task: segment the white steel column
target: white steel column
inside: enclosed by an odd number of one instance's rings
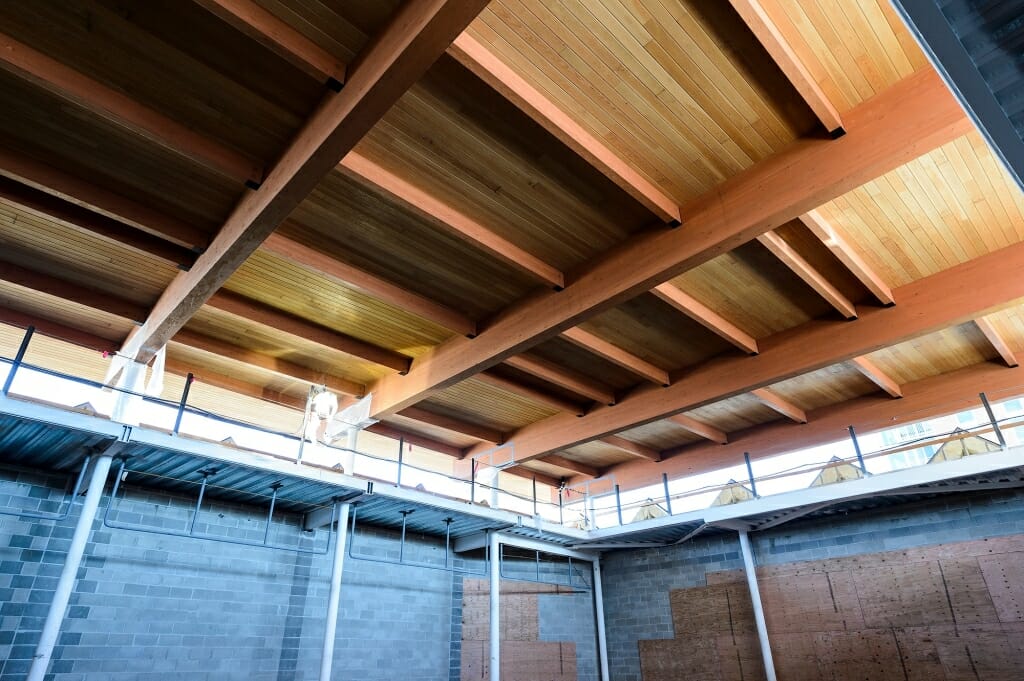
[[[595,603],[595,612],[601,681],[610,681],[605,623],[605,616],[603,602],[603,592],[600,561],[600,557],[595,557],[592,562],[593,570],[593,592]]]
[[[121,449],[121,443],[115,443],[94,459],[94,465],[82,507],[65,560],[30,668],[26,680],[31,681],[43,681],[49,666],[81,562],[86,544],[91,533],[112,461],[112,457]]]
[[[489,599],[490,606],[489,619],[489,655],[490,681],[500,681],[500,645],[501,641],[500,620],[500,556],[501,538],[497,533],[491,532],[489,540],[489,558],[490,562]]]
[[[776,681],[776,675],[759,588],[756,577],[754,557],[748,533],[742,530],[738,532],[745,573],[752,601],[753,612],[766,674],[767,681]]]
[[[350,503],[340,503],[337,521],[337,530],[335,540],[335,546],[325,627],[320,677],[320,681],[330,681],[334,654],[343,567],[346,548],[350,506]]]

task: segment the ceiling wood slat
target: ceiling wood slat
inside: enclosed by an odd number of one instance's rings
[[[125,299],[104,292],[27,269],[13,263],[0,261],[0,279],[22,287],[37,291],[130,320],[137,324],[142,322],[148,313],[146,307]]]

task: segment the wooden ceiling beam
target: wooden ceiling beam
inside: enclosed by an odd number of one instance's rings
[[[228,178],[255,186],[263,180],[262,164],[219,142],[211,139],[114,89],[79,72],[6,35],[0,34],[0,67],[60,97],[104,117],[142,137]]]
[[[723,431],[703,422],[684,414],[676,414],[668,417],[668,420],[694,434],[711,441],[723,445],[728,443],[728,435]]]
[[[562,337],[576,345],[587,350],[596,355],[633,373],[638,376],[661,386],[669,386],[670,380],[668,372],[633,354],[628,352],[597,336],[578,327],[568,329],[562,333]]]
[[[20,209],[44,219],[57,221],[81,231],[96,235],[106,240],[120,244],[138,252],[146,254],[184,270],[188,269],[195,260],[195,252],[118,221],[6,177],[0,176],[0,198],[13,204]]]
[[[413,406],[400,411],[397,415],[439,428],[491,443],[501,445],[504,441],[504,434],[499,430],[468,422],[462,419],[430,411],[426,409]]]
[[[651,293],[664,302],[689,317],[717,335],[731,343],[744,352],[755,355],[758,351],[756,339],[751,336],[704,304],[700,302],[671,283],[666,283],[653,288]]]
[[[761,235],[756,239],[779,259],[795,274],[837,310],[842,315],[847,319],[856,319],[857,313],[854,304],[832,284],[822,274],[797,252],[780,236],[772,231]]]
[[[902,392],[899,384],[868,358],[863,356],[853,358],[850,362],[857,370],[874,383],[885,392],[894,398],[902,398]]]
[[[360,290],[372,297],[409,312],[457,333],[470,337],[475,336],[477,329],[476,323],[460,312],[431,300],[354,266],[327,255],[324,252],[274,232],[265,240],[260,249],[302,267],[308,269],[346,286]]]
[[[372,412],[377,418],[419,401],[434,391],[448,387],[531,347],[718,256],[971,130],[973,126],[940,78],[931,70],[923,69],[851,110],[846,116],[847,134],[836,140],[802,139],[720,185],[683,211],[686,228],[653,232],[629,241],[580,269],[562,292],[540,292],[509,307],[474,340],[453,337],[414,364],[408,377],[386,376],[371,387],[374,394]]]
[[[170,284],[146,321],[128,340],[120,352],[131,358],[146,360],[175,335],[218,289],[380,119],[395,102],[424,74],[454,39],[486,5],[486,0],[426,0],[402,4],[382,31],[361,52],[350,66],[345,86],[339,93],[329,92],[271,170],[259,189],[246,193],[208,247],[188,273],[182,273]]]
[[[569,459],[563,456],[554,454],[544,458],[544,463],[558,467],[589,478],[595,478],[600,477],[600,470],[595,467]]]
[[[653,462],[660,462],[662,457],[659,451],[645,445],[617,436],[612,435],[601,438],[599,441],[614,448],[634,456],[641,457]],[[542,459],[546,462],[550,462],[550,456]]]
[[[267,10],[251,0],[195,0],[198,4],[222,20],[284,59],[316,80],[336,88],[344,84],[346,68],[344,63]]]
[[[129,320],[137,324],[142,323],[148,313],[147,307],[124,298],[22,267],[16,264],[0,261],[0,280],[71,302]]]
[[[839,113],[825,94],[799,57],[785,39],[768,13],[759,0],[730,0],[733,7],[824,126],[827,131],[835,136],[844,134],[843,123]]]
[[[732,442],[725,446],[709,443],[686,445],[663,452],[665,460],[657,466],[639,459],[614,466],[606,473],[613,474],[623,489],[632,489],[661,482],[663,472],[673,479],[742,464],[744,451],[756,460],[840,441],[847,427],[853,424],[859,436],[979,407],[978,393],[984,391],[992,400],[1004,400],[1024,395],[1024,367],[1005,368],[990,362],[984,362],[963,369],[904,384],[902,400],[894,400],[874,394],[810,411],[808,424],[798,425],[781,420],[731,433]]]
[[[211,370],[195,367],[179,359],[171,354],[165,359],[165,371],[169,373],[184,377],[191,373],[195,383],[204,384],[248,397],[269,402],[302,412],[306,407],[306,398],[302,396],[292,395],[278,391]]]
[[[614,404],[616,398],[613,390],[608,386],[592,379],[582,373],[567,369],[537,356],[528,354],[511,357],[504,363],[507,365],[594,401],[609,405]]]
[[[76,328],[32,314],[25,313],[8,307],[0,306],[0,323],[6,324],[24,329],[30,326],[34,327],[37,333],[95,351],[112,354],[121,341],[110,339]]]
[[[209,336],[185,329],[172,337],[172,342],[265,370],[283,377],[300,381],[314,385],[323,385],[335,392],[361,398],[365,393],[365,386],[353,381],[246,348]]]
[[[984,317],[979,317],[974,320],[975,324],[1002,359],[1009,367],[1014,367],[1018,366],[1018,361],[1013,350],[988,318]]]
[[[381,365],[399,372],[407,371],[411,358],[396,352],[355,338],[343,333],[230,291],[221,290],[211,296],[206,303],[211,307],[293,336]]]
[[[900,302],[899,306],[863,308],[857,322],[819,319],[760,340],[760,354],[749,357],[721,357],[693,368],[667,388],[642,388],[621,399],[613,408],[595,406],[581,418],[558,414],[511,433],[509,441],[515,448],[517,460],[526,461],[679,413],[691,410],[856,358],[975,318],[1024,297],[1024,278],[1018,275],[1024,267],[1024,243],[1018,243],[900,287],[893,291]]]
[[[666,223],[678,225],[681,219],[678,203],[637,171],[568,115],[470,35],[462,34],[454,42],[448,51],[453,57],[527,115]]]
[[[751,395],[764,405],[775,411],[785,417],[797,423],[807,423],[807,416],[805,412],[790,401],[785,399],[769,388],[761,388],[751,391]]]
[[[389,199],[413,211],[443,231],[469,243],[515,269],[555,289],[561,289],[564,285],[564,275],[559,270],[500,236],[479,223],[368,158],[356,152],[350,152],[339,164],[339,170],[363,184],[382,193]]]
[[[556,490],[561,486],[562,480],[549,475],[532,470],[522,466],[512,466],[502,469],[502,472],[510,474],[526,479],[531,480],[548,485]]]
[[[463,452],[462,448],[419,434],[384,423],[374,423],[363,430],[395,440],[402,440],[405,445],[413,445],[426,448],[439,453],[458,459],[462,458]]]
[[[0,147],[0,175],[88,210],[135,227],[145,232],[197,252],[205,248],[209,240],[208,235],[191,224],[168,216],[150,207],[89,183],[51,166]]]
[[[581,416],[586,411],[583,405],[560,397],[547,392],[505,377],[490,371],[484,371],[474,376],[475,379],[495,387],[547,406],[558,411]]]
[[[891,289],[885,282],[863,259],[838,231],[816,209],[799,216],[801,221],[847,268],[883,305],[891,305],[895,303]]]

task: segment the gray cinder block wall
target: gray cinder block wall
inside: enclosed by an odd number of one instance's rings
[[[758,565],[768,565],[841,557],[1024,533],[1024,490],[1007,490],[947,496],[924,502],[809,521],[798,521],[764,532],[750,535]],[[608,553],[602,559],[611,678],[615,681],[641,681],[638,640],[671,639],[674,635],[669,599],[669,590],[705,586],[707,573],[742,568],[738,541],[732,533],[696,539],[680,546]]]
[[[290,681],[317,678],[332,555],[314,555],[106,528],[98,519],[89,541],[49,676],[57,681],[188,680]],[[427,681],[448,678],[452,605],[452,575],[442,571],[346,559],[335,658],[335,678]],[[0,516],[0,681],[24,679],[73,531],[77,510],[64,523]],[[0,507],[55,511],[65,492],[65,477],[9,469],[0,471]],[[117,505],[117,521],[183,528],[195,500],[134,488]],[[262,540],[266,509],[205,503],[197,531]],[[298,531],[298,517],[279,516],[271,532],[273,542],[323,546],[325,532],[312,537]],[[397,556],[398,538],[386,530],[366,533],[360,527],[357,548],[362,554]],[[443,561],[443,544],[431,538],[411,538],[405,557],[424,562]]]

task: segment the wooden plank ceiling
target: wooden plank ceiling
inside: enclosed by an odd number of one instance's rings
[[[34,362],[94,379],[103,378],[105,348],[145,360],[166,340],[171,374],[196,373],[195,406],[294,433],[309,384],[324,384],[350,398],[372,393],[380,435],[407,437],[438,452],[437,468],[511,442],[524,474],[552,480],[614,474],[627,487],[724,464],[735,440],[755,454],[806,442],[816,423],[868,414],[867,401],[883,401],[894,417],[940,393],[949,405],[992,384],[1002,396],[1024,382],[988,371],[995,363],[1010,370],[1024,344],[1024,198],[966,119],[886,0],[583,1],[500,0],[482,1],[199,0],[180,3],[69,0],[59,3],[0,3],[0,339],[8,357],[17,343],[17,327],[37,326]]]

